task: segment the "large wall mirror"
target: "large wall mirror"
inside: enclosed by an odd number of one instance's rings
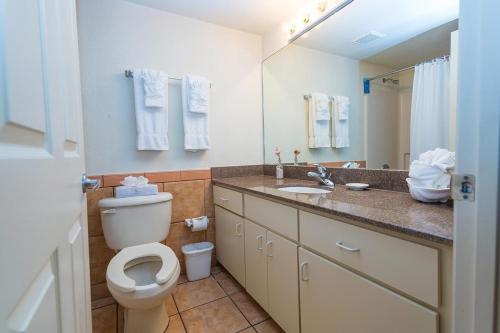
[[[298,164],[321,163],[328,166],[341,166],[348,162],[356,162],[359,166],[374,169],[408,169],[410,162],[418,157],[420,153],[437,148],[445,148],[453,151],[455,144],[456,73],[458,34],[458,2],[455,10],[450,10],[450,1],[421,0],[393,1],[354,0],[345,7],[264,61],[263,67],[264,138],[265,163],[276,163],[275,148],[279,146],[284,164],[297,162],[293,151],[299,151]]]

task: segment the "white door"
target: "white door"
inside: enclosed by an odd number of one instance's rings
[[[84,170],[81,103],[78,56],[75,0],[0,0],[0,171],[2,183],[0,190],[0,289],[0,332],[91,332],[88,250],[85,196],[82,192],[80,178]]]

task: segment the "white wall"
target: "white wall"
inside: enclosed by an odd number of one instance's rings
[[[87,172],[93,174],[140,171],[152,171],[203,168],[213,166],[251,164],[262,163],[261,65],[262,49],[261,37],[119,0],[80,0],[78,18],[81,71],[83,94],[84,120]],[[133,105],[132,80],[124,77],[123,70],[136,67],[147,67],[161,69],[173,76],[179,76],[188,73],[206,76],[213,82],[211,97],[210,131],[212,150],[193,153],[183,151],[183,130],[180,103],[180,84],[171,81],[169,85],[169,130],[170,150],[166,152],[140,152],[135,149],[135,122]]]
[[[315,162],[324,162],[354,160],[364,160],[364,119],[360,103],[359,61],[352,59],[294,45],[290,45],[265,61],[263,66],[264,90],[265,162],[270,163],[275,163],[274,146],[281,146],[283,162],[293,162],[293,149],[301,150],[300,161]],[[308,121],[307,104],[302,97],[312,92],[322,92],[331,96],[342,95],[349,97],[351,104],[349,119],[350,125],[350,147],[341,149],[331,148],[308,149]]]

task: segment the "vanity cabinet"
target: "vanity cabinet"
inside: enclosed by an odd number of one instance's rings
[[[301,333],[329,332],[356,333],[368,332],[373,333],[438,333],[438,314],[385,288],[307,250],[299,247],[301,319]]]
[[[216,253],[217,259],[242,286],[245,286],[245,260],[244,237],[244,218],[221,207],[215,206],[216,228]]]
[[[245,248],[246,270],[246,290],[270,315],[287,333],[299,333],[299,315],[297,250],[298,245],[255,223],[245,219]]]

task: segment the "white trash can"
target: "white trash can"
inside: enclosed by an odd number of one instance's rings
[[[188,280],[191,281],[202,279],[207,277],[210,275],[212,250],[213,250],[214,246],[211,242],[201,242],[199,243],[195,243],[189,244],[182,246],[182,251],[185,256],[185,259],[187,275]]]

